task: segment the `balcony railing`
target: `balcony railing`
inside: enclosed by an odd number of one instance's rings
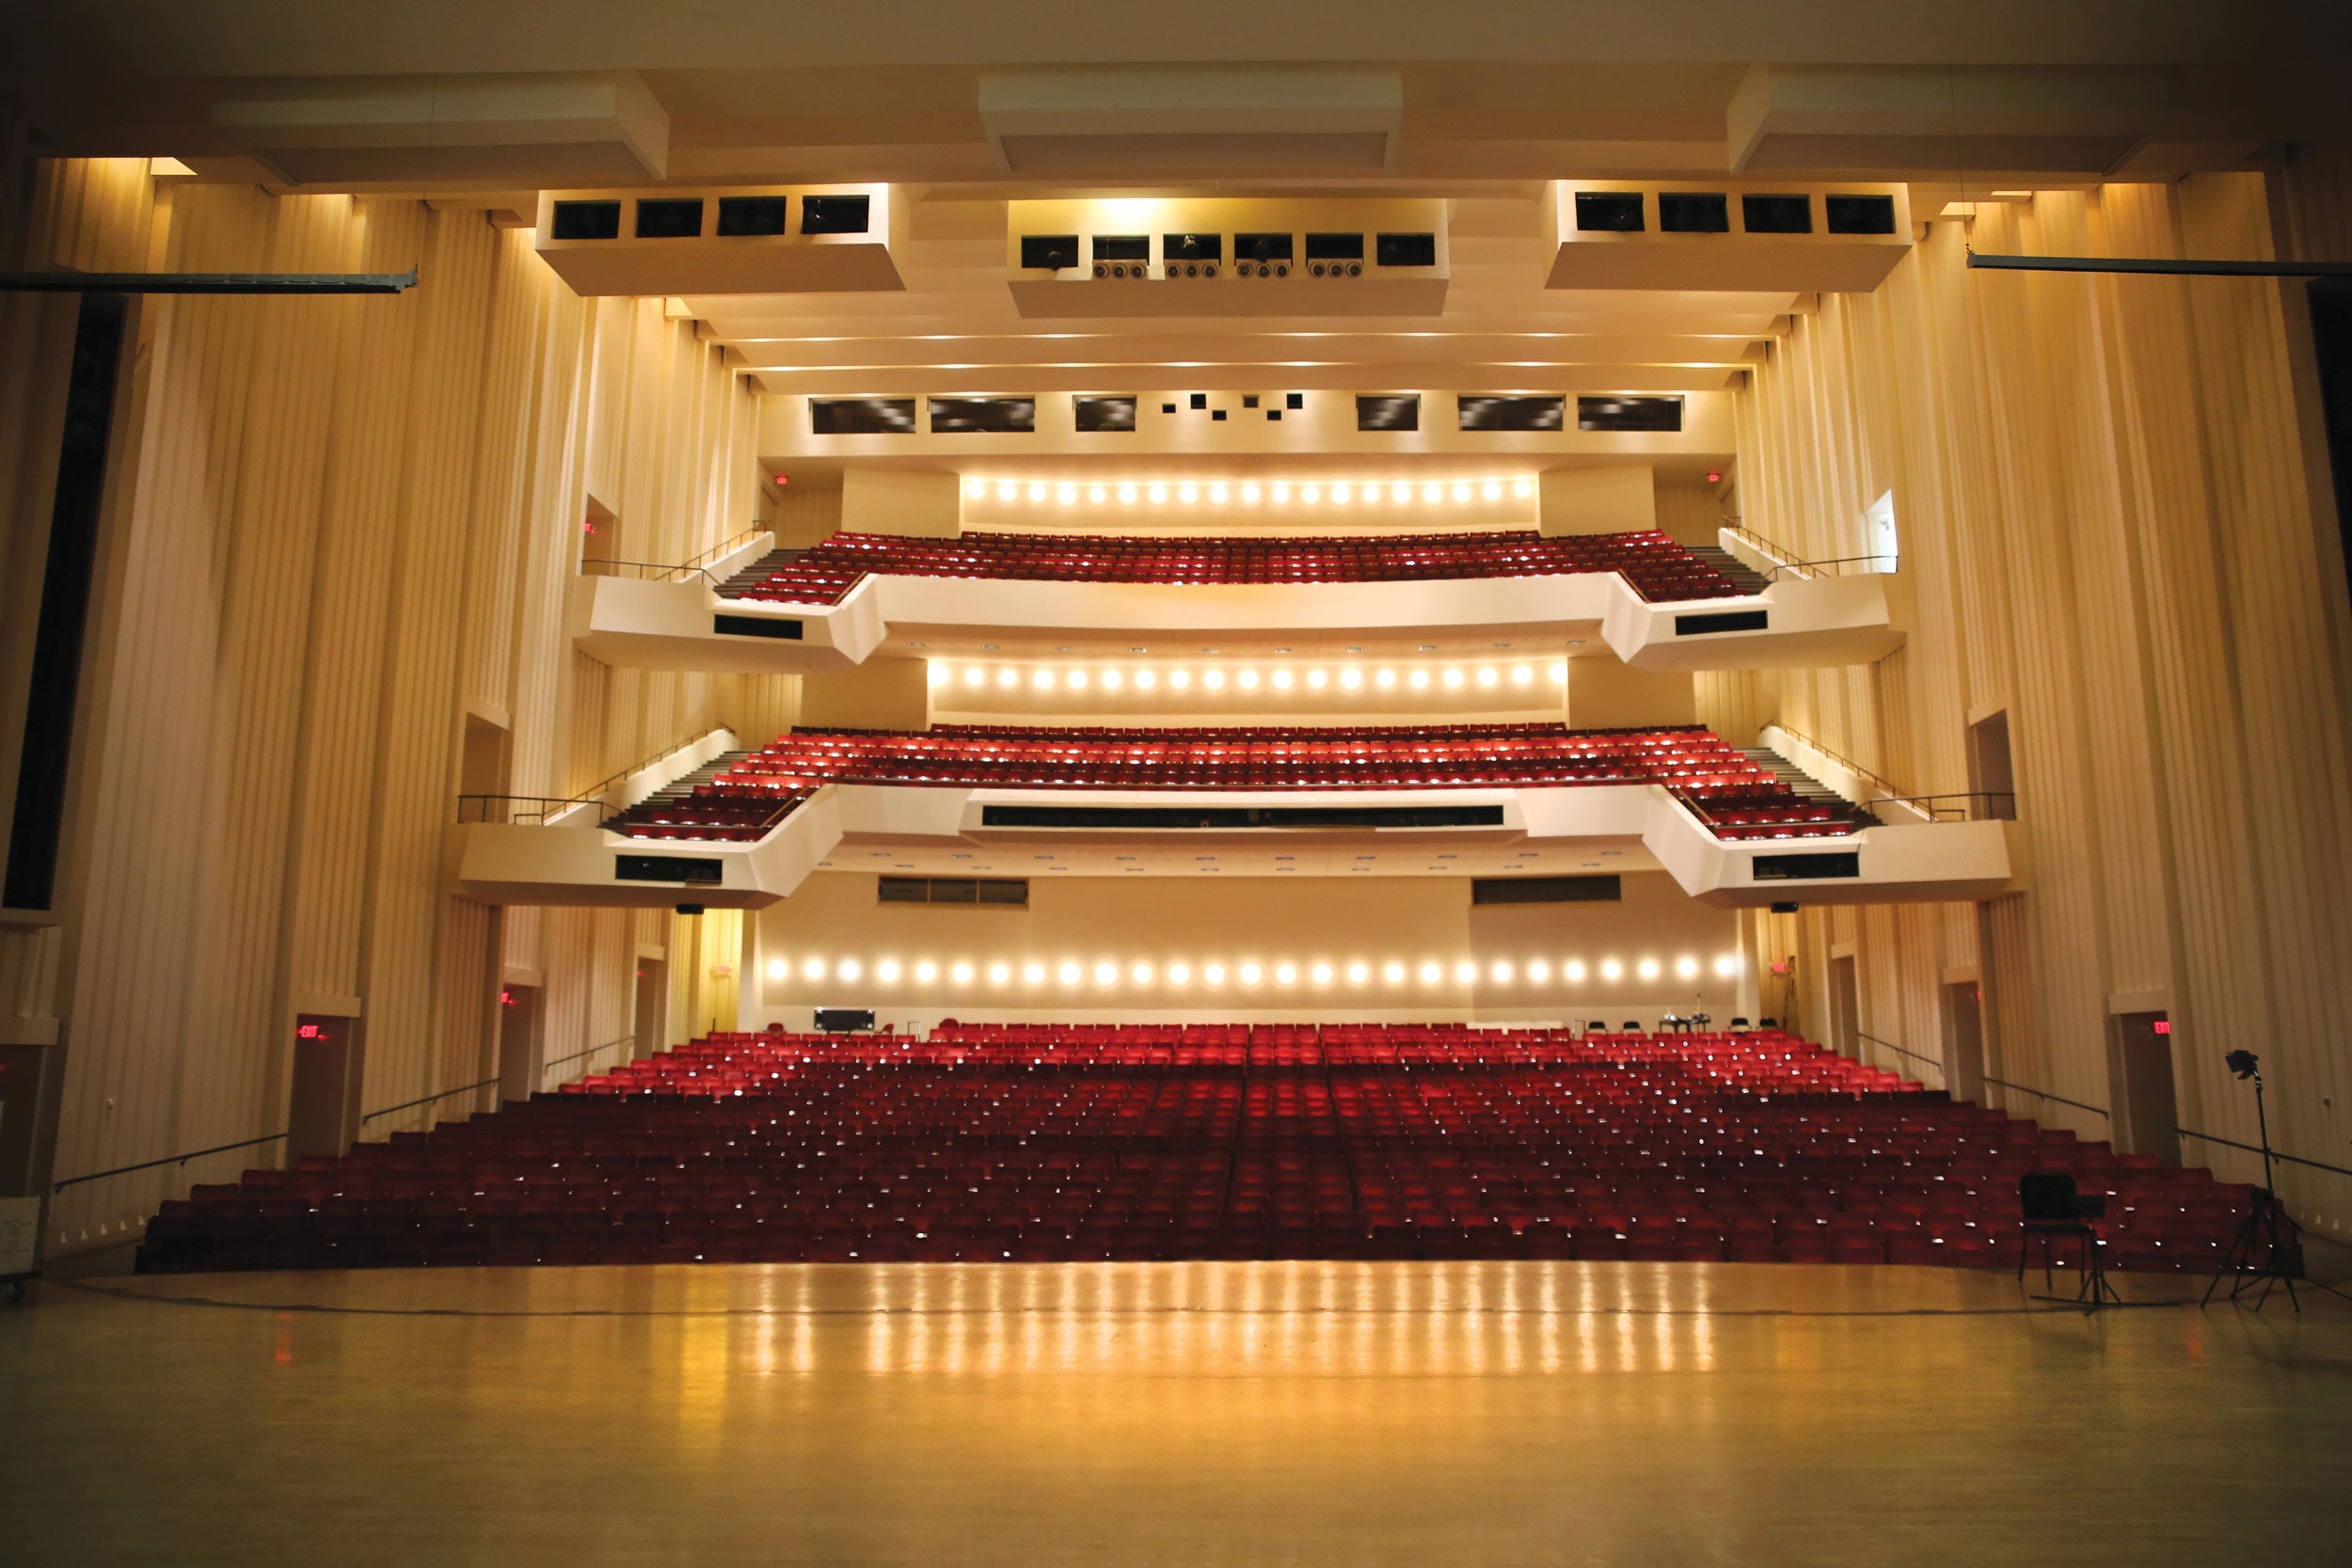
[[[1877,807],[1883,804],[1903,804],[1926,816],[1930,822],[1970,820],[2016,820],[2016,798],[2013,792],[1966,792],[1918,796],[1893,794],[1872,797],[1864,802],[1864,808],[1878,816]]]
[[[723,584],[708,569],[709,563],[724,558],[759,534],[770,531],[765,525],[755,525],[683,562],[650,562],[600,558],[584,558],[580,564],[581,575],[621,577],[637,580],[659,581],[685,581],[697,577],[715,589]]]

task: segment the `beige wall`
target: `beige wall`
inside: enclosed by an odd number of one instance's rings
[[[1643,464],[1547,470],[1540,478],[1538,531],[1545,536],[1590,534],[1646,531],[1659,525],[1652,467]]]
[[[1992,1075],[2103,1108],[2122,1099],[2106,1046],[2110,1008],[2169,1007],[2181,1126],[2246,1143],[2255,1141],[2253,1097],[2220,1063],[2233,1047],[2264,1054],[2273,1138],[2281,1149],[2341,1165],[2351,1139],[2352,903],[2344,895],[2352,825],[2352,619],[2323,457],[2315,449],[2299,282],[1969,272],[1960,226],[1944,222],[1873,295],[1825,295],[1819,315],[1799,318],[1737,401],[1746,525],[1817,559],[1864,550],[1863,508],[1892,487],[1912,607],[1908,646],[1877,666],[1776,675],[1778,721],[1917,792],[1967,789],[1966,724],[1994,708],[2008,711],[2031,864],[2028,892],[1993,904],[1806,912],[1799,927],[1804,1017],[1819,1035],[1830,956],[1855,954],[1864,1029],[1912,1050],[1941,1052],[1943,984],[1983,974]],[[1986,209],[1972,236],[1979,251],[2254,259],[2271,255],[2275,193],[2260,175],[2214,175]],[[2297,160],[2278,208],[2299,215],[2309,255],[2346,256],[2352,169],[2343,156]],[[2352,1221],[2352,1180],[2288,1164],[2280,1182],[2298,1214],[2341,1231]],[[2105,1136],[2107,1117],[1998,1088],[1993,1102]],[[2256,1157],[2192,1138],[2184,1153],[2233,1179],[2260,1178]]]
[[[1031,878],[1029,909],[880,905],[875,875],[822,873],[756,917],[755,988],[743,1014],[748,1028],[777,1019],[803,1027],[813,1005],[870,1006],[903,1027],[957,1019],[1263,1019],[1644,1020],[1701,1006],[1723,1021],[1740,1009],[1738,978],[1718,974],[1716,961],[1737,951],[1737,918],[1689,900],[1662,872],[1625,877],[1623,903],[1473,907],[1466,878]],[[1255,989],[1238,983],[1238,965],[1254,958],[1267,973]],[[1196,978],[1181,989],[1167,982],[1168,963],[1188,963]],[[1212,990],[1200,974],[1211,961],[1228,966],[1227,985]],[[1105,960],[1121,970],[1116,985],[1099,987],[1091,971]],[[834,972],[844,956],[858,958],[864,974],[845,983]],[[1346,966],[1358,960],[1372,966],[1369,985],[1347,984]],[[1434,958],[1445,969],[1439,985],[1420,982],[1419,965]],[[1530,982],[1523,972],[1536,958],[1553,966],[1550,981]],[[1074,990],[1056,977],[1068,960],[1087,971]],[[1044,984],[1024,984],[1020,972],[1031,961],[1047,966]],[[1287,958],[1300,973],[1292,986],[1279,984],[1273,967]],[[1468,958],[1481,966],[1474,983],[1456,979],[1454,966]],[[1381,977],[1390,961],[1406,965],[1406,982],[1393,986]],[[1332,983],[1317,987],[1311,967],[1319,960],[1335,966]],[[1584,981],[1566,982],[1561,969],[1571,958],[1587,966]],[[1700,964],[1696,980],[1678,978],[1675,964],[1687,956]],[[898,982],[881,980],[875,967],[885,958],[902,966]],[[986,973],[994,962],[1010,966],[1010,982],[992,986]],[[1129,971],[1138,959],[1153,966],[1151,984],[1137,984]],[[938,977],[922,983],[914,967],[927,958],[939,968]],[[1645,958],[1661,964],[1659,976],[1645,981],[1637,968]],[[827,961],[824,979],[803,974],[809,958]],[[1508,983],[1490,974],[1498,959],[1515,966]],[[975,966],[970,983],[953,981],[957,962]],[[1610,958],[1623,966],[1614,982],[1599,974]]]
[[[490,995],[502,973],[537,974],[546,989],[545,1055],[553,1058],[630,1033],[636,948],[664,941],[668,912],[486,910],[440,890],[440,846],[453,814],[465,713],[509,726],[509,790],[564,794],[717,722],[718,678],[609,670],[572,653],[562,634],[564,595],[585,542],[614,558],[680,561],[747,526],[755,515],[752,401],[714,348],[649,302],[574,298],[531,253],[530,235],[410,201],[268,196],[246,186],[184,185],[160,199],[139,161],[44,166],[34,260],[198,270],[421,271],[421,286],[393,298],[146,297],[135,309],[137,341],[93,601],[72,814],[55,924],[0,930],[0,1006],[24,1029],[55,1029],[64,1054],[64,1097],[52,1173],[61,1180],[283,1130],[293,1013],[310,1004],[358,1004],[366,1043],[363,1108],[372,1112],[491,1076]],[[162,1197],[278,1156],[266,1146],[72,1186],[51,1206],[52,1249],[101,1245],[131,1233]],[[0,348],[9,365],[0,450],[20,472],[55,463],[55,441],[25,422],[55,393],[54,311],[0,305]],[[479,1090],[366,1122],[371,1137],[477,1109]],[[46,513],[7,511],[7,560],[40,558]],[[738,689],[739,707],[773,717],[789,700]]]
[[[801,676],[800,724],[815,729],[843,727],[910,731],[928,730],[931,721],[931,694],[927,659],[907,657],[877,657],[845,672]]]
[[[1686,726],[1698,722],[1694,679],[1688,672],[1653,672],[1628,665],[1606,654],[1567,660],[1566,723],[1580,729]]]
[[[840,528],[856,532],[953,538],[961,533],[962,486],[956,473],[862,467],[846,468],[841,482]]]

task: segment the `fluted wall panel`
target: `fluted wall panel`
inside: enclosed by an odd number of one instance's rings
[[[1941,987],[1950,972],[1984,976],[1987,1066],[1994,1102],[2102,1137],[2124,1091],[2110,1062],[2110,1016],[2153,1007],[2169,1012],[2179,1125],[2213,1138],[2254,1142],[2252,1098],[2219,1061],[2239,1045],[2264,1053],[2277,1145],[2322,1164],[2344,1164],[2352,1053],[2336,1022],[2351,1012],[2352,621],[2316,428],[2296,281],[1968,271],[1965,251],[2264,259],[2283,209],[2307,255],[2352,242],[2352,160],[2337,150],[2298,150],[2282,175],[2200,175],[2171,185],[2118,185],[1983,209],[1970,236],[1942,222],[1873,295],[1824,297],[1737,396],[1747,526],[1812,555],[1852,553],[1866,506],[1891,486],[1901,534],[1905,649],[1872,668],[1782,672],[1780,721],[1923,792],[1965,788],[1971,717],[2006,710],[2029,849],[2024,891],[1983,906],[1883,910],[1798,921],[1806,1024],[1819,1029],[1829,944],[1853,942],[1864,1029],[1932,1056],[1944,1051]],[[2290,1164],[2280,1184],[2306,1220],[2341,1231],[2352,1221],[2352,1180]],[[2189,1137],[2183,1153],[2236,1180],[2259,1174],[2259,1160],[2227,1144]]]
[[[577,299],[535,258],[527,235],[493,230],[481,214],[395,200],[271,196],[247,187],[182,183],[162,202],[136,163],[46,168],[41,251],[86,264],[303,272],[421,270],[415,291],[382,298],[149,297],[135,317],[140,340],[92,617],[90,704],[57,927],[0,938],[0,999],[16,1018],[56,1021],[66,1071],[54,1175],[75,1178],[283,1132],[295,1012],[358,1008],[365,1045],[363,1107],[372,1136],[471,1112],[494,1091],[447,1094],[496,1071],[495,995],[510,969],[537,974],[545,1055],[559,1059],[630,1032],[642,915],[629,911],[493,911],[452,895],[439,879],[468,711],[510,724],[510,790],[569,788],[667,748],[712,723],[720,687],[711,677],[605,672],[567,647],[563,614],[591,496],[623,499],[625,534],[684,560],[741,531],[755,512],[752,398],[711,349],[652,301]],[[163,1196],[280,1155],[268,1143],[69,1185],[50,1208],[52,1247],[100,1244],[132,1232]],[[35,311],[0,320],[0,453],[22,473],[56,460],[36,417],[59,324]],[[20,506],[8,515],[9,559],[40,560],[47,520]],[[791,692],[761,689],[760,712],[789,712]]]

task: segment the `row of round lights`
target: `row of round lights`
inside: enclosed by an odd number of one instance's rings
[[[1506,496],[1526,500],[1536,493],[1534,479],[1522,477],[1515,479],[1459,480],[1449,482],[1270,483],[1124,482],[1081,484],[1065,482],[968,479],[964,487],[969,498],[1010,502],[1024,499],[1033,504],[1076,505],[1082,498],[1089,505],[1168,504],[1226,506],[1237,502],[1244,506],[1304,504],[1353,505],[1470,503],[1473,499],[1495,503]]]
[[[1101,669],[995,666],[932,660],[928,673],[931,686],[1010,690],[1025,685],[1036,691],[1066,690],[1140,691],[1201,689],[1256,691],[1263,686],[1276,691],[1346,691],[1443,689],[1529,691],[1544,677],[1534,664],[1392,668],[1277,668],[1264,672],[1254,666],[1208,666],[1196,673],[1186,668]],[[1547,673],[1552,686],[1566,684],[1566,661],[1554,660]]]
[[[1054,964],[1033,959],[1017,966],[1003,959],[981,966],[964,959],[944,964],[926,958],[907,964],[893,957],[872,961],[872,979],[885,985],[910,978],[919,986],[946,981],[966,987],[984,977],[987,985],[1041,987],[1052,981],[1066,989],[1164,986],[1183,990],[1198,981],[1204,989],[1218,990],[1232,982],[1247,990],[1268,983],[1286,989],[1304,982],[1322,989],[1342,982],[1361,987],[1377,977],[1389,986],[1470,984],[1483,979],[1497,984],[1581,983],[1591,973],[1606,983],[1623,980],[1629,966],[1617,958],[1605,958],[1591,967],[1577,958],[1555,962],[1546,958],[1406,962],[1392,958],[1377,966],[1361,958],[1342,964],[1329,960],[1211,960],[1195,967],[1183,959],[1167,962],[1062,959]],[[812,955],[796,966],[783,958],[768,960],[768,978],[855,983],[867,977],[868,964],[854,956],[829,959]],[[1632,962],[1630,972],[1643,981],[1657,981],[1669,966],[1658,958],[1643,958]],[[1696,980],[1702,973],[1701,959],[1688,954],[1672,961],[1672,973],[1681,980]],[[1735,953],[1715,959],[1713,974],[1726,979],[1738,975],[1741,962]]]

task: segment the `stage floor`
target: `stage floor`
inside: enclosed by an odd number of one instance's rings
[[[2008,1274],[1877,1267],[1528,1262],[736,1266],[163,1276],[38,1284],[27,1306],[0,1313],[0,1560],[12,1563],[467,1564],[2337,1564],[2352,1547],[2352,1307],[2332,1298],[2199,1312],[2200,1278],[2123,1279],[2134,1298],[2188,1301],[2089,1315],[2030,1300]]]

